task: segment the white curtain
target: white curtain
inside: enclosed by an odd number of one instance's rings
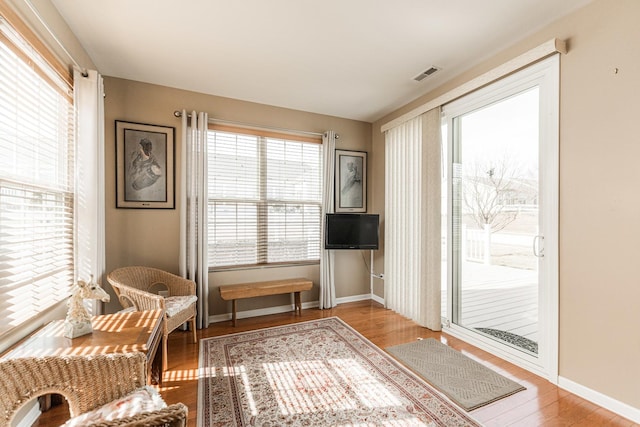
[[[320,284],[319,307],[321,309],[331,308],[336,306],[336,301],[334,275],[334,251],[324,249],[325,222],[325,213],[334,213],[334,186],[335,164],[335,145],[336,135],[334,131],[326,131],[323,136],[323,190],[321,220],[321,248],[320,271]]]
[[[98,284],[104,284],[105,264],[105,182],[104,173],[105,169],[104,126],[104,96],[103,79],[97,71],[91,70],[83,72],[76,69],[74,73],[74,92],[76,143],[76,169],[75,182],[76,188],[75,207],[77,231],[75,261],[77,279],[88,281],[91,275]],[[94,314],[101,314],[102,304],[96,301],[92,308]]]
[[[198,328],[206,328],[209,324],[208,301],[208,266],[207,243],[207,140],[208,114],[203,112],[197,114],[194,110],[190,115],[183,109],[182,114],[181,162],[180,233],[180,274],[184,277],[195,281],[198,299],[196,323]]]
[[[440,109],[439,107],[387,131],[385,137],[385,304],[389,308],[432,330],[441,330],[441,279],[440,166],[441,143],[440,138]]]

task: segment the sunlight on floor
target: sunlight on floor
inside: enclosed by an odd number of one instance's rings
[[[246,396],[249,411],[253,416],[257,415],[257,410],[250,383],[245,366],[242,365],[237,367],[231,367],[227,366],[219,367],[200,368],[198,374],[200,378],[228,377],[230,376],[239,377],[238,380],[239,384],[244,384],[244,389]]]
[[[412,418],[397,420],[390,420],[381,422],[371,423],[355,423],[339,424],[335,427],[432,427],[436,424],[431,423],[427,424],[417,418]]]
[[[163,374],[163,381],[168,382],[188,381],[193,380],[198,380],[198,371],[194,369],[187,369],[185,370],[177,370],[165,371]]]
[[[357,411],[364,406],[373,410],[401,406],[402,402],[389,390],[366,370],[356,359],[331,359],[326,361],[320,360],[310,360],[270,363],[262,364],[269,387],[273,391],[281,416],[327,412]],[[201,368],[197,371],[200,378],[229,377],[236,377],[237,383],[243,389],[248,411],[253,416],[259,415],[246,365],[241,365],[236,367],[225,366],[219,367]],[[409,416],[405,419],[379,420],[374,424],[363,422],[339,424],[338,427],[365,427],[382,426],[395,427],[426,426],[430,425],[415,417]],[[196,371],[176,371],[176,379],[191,379]],[[165,374],[165,380],[170,380]]]
[[[286,415],[330,411],[355,410],[358,406],[356,398],[365,406],[372,408],[379,408],[400,405],[400,401],[353,359],[334,359],[326,361],[317,360],[311,361],[297,361],[263,364],[269,384],[274,392],[282,415]]]

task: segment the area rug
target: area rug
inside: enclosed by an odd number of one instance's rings
[[[479,426],[480,424],[419,377],[338,318],[332,317],[323,319],[205,339],[200,340],[198,400],[198,427],[226,426],[464,426]]]
[[[432,338],[415,341],[411,343],[390,347],[385,350],[417,373],[467,411],[472,410],[526,389],[523,386],[499,374],[459,352]]]

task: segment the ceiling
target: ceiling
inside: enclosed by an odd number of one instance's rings
[[[114,0],[51,0],[103,75],[145,82],[265,104],[371,122],[404,105],[558,18],[586,4],[591,0],[386,0]],[[433,65],[440,70],[418,83],[412,79]]]

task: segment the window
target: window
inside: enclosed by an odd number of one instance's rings
[[[209,264],[211,268],[274,264],[317,262],[320,256],[321,239],[322,147],[321,143],[299,140],[294,136],[264,134],[250,130],[220,130],[215,128],[208,133],[208,220]]]
[[[48,64],[4,19],[0,17],[0,302],[0,337],[57,303],[68,297],[73,280],[74,216],[73,158],[74,118],[71,87]]]

